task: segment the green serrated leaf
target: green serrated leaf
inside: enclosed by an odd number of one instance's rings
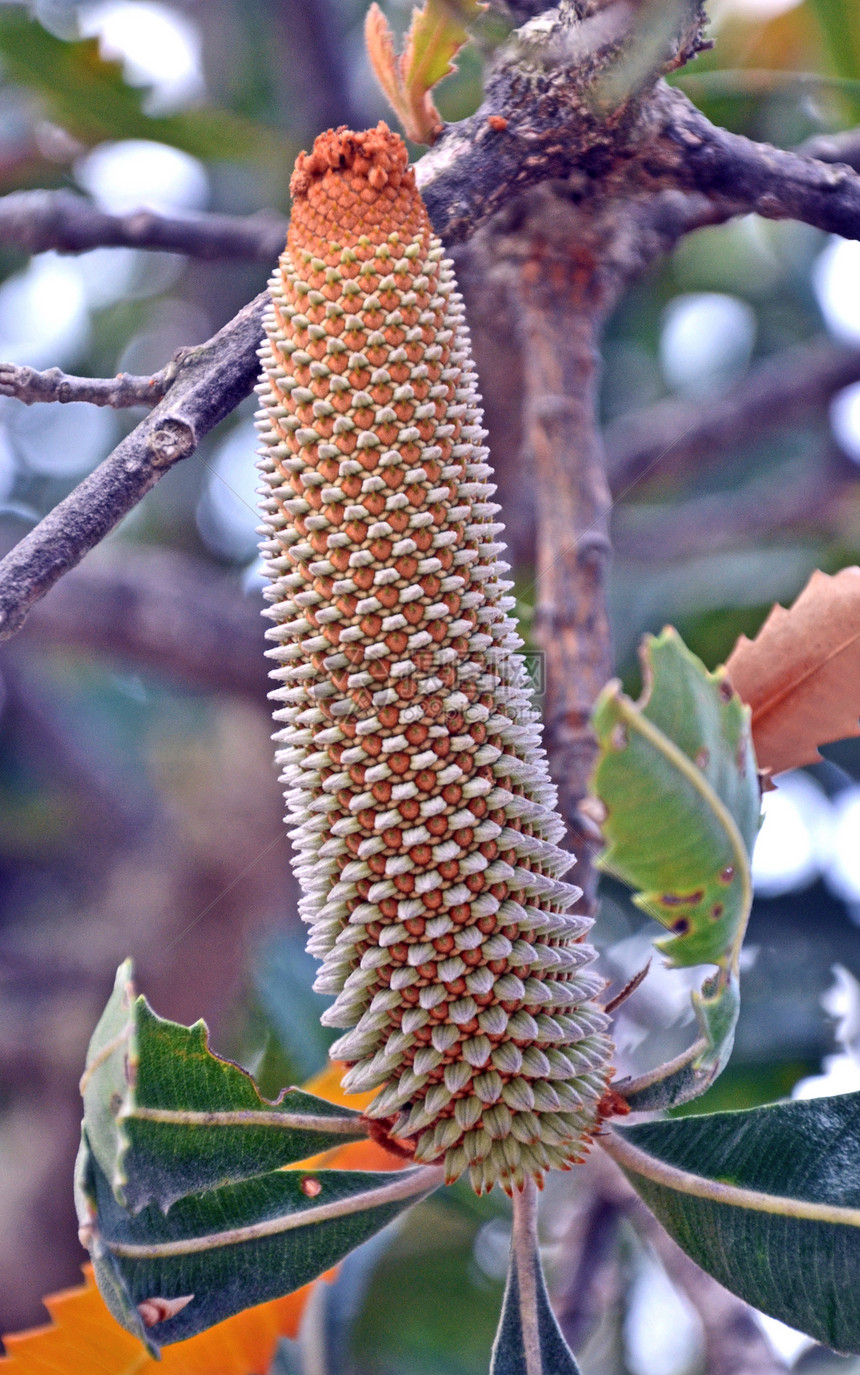
[[[860,1093],[780,1104],[762,1108],[648,1123],[611,1132],[602,1143],[670,1234],[699,1265],[747,1302],[841,1352],[860,1353]]]
[[[479,0],[427,0],[420,10],[415,10],[407,37],[403,63],[404,82],[408,90],[414,89],[423,94],[456,69],[452,60],[469,38],[467,25],[479,18],[487,7]]]
[[[281,1170],[181,1198],[165,1213],[156,1205],[133,1214],[121,1206],[92,1152],[84,1132],[78,1175],[77,1203],[100,1289],[117,1319],[140,1337],[141,1316],[162,1309],[165,1318],[147,1326],[144,1338],[152,1350],[187,1338],[244,1309],[291,1292],[320,1275],[442,1182],[442,1170],[427,1167],[393,1173]]]
[[[251,1076],[236,1065],[213,1054],[208,1047],[208,1030],[202,1021],[188,1028],[158,1017],[134,990],[130,961],[118,970],[115,988],[92,1038],[81,1086],[84,1099],[84,1125],[92,1153],[121,1206],[136,1212],[152,1202],[166,1210],[181,1196],[247,1178],[304,1159],[367,1134],[360,1115],[292,1087],[273,1102],[262,1099]]]
[[[593,719],[600,752],[592,787],[604,810],[603,831],[607,844],[598,864],[636,890],[634,901],[673,933],[656,943],[673,968],[712,962],[718,971],[694,998],[701,1038],[692,1056],[682,1057],[671,1083],[658,1087],[655,1078],[647,1101],[636,1101],[637,1108],[665,1106],[702,1092],[723,1067],[729,1054],[739,1007],[738,962],[752,898],[750,857],[760,817],[760,795],[749,727],[749,711],[728,686],[724,669],[710,674],[670,627],[658,637],[647,638],[642,655],[646,687],[638,703],[625,696],[617,682],[609,684],[597,702]]]

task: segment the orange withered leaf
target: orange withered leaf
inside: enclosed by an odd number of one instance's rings
[[[468,1171],[475,1190],[521,1187],[526,1178],[582,1159],[610,1073],[606,1015],[593,1000],[603,987],[584,937],[591,921],[569,911],[581,893],[563,878],[574,859],[557,844],[563,834],[512,608],[461,298],[417,190],[402,141],[382,124],[364,133],[329,131],[296,164],[288,244],[270,286],[260,397],[268,576],[279,749],[311,952],[323,961],[316,988],[337,996],[323,1020],[346,1030],[332,1052],[351,1066],[343,1081],[349,1091],[377,1090],[365,1112],[413,1148],[416,1161],[444,1161],[449,1181]]]
[[[726,664],[734,688],[752,710],[751,728],[759,768],[774,774],[819,760],[818,746],[860,734],[860,567],[848,567],[832,576],[816,570],[790,609],[775,605],[754,640],[741,636]]]

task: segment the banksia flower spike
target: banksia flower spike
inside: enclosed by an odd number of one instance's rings
[[[328,131],[296,163],[288,244],[271,281],[260,388],[266,560],[279,749],[311,952],[323,961],[315,988],[337,996],[323,1020],[346,1031],[331,1052],[350,1065],[343,1084],[352,1091],[380,1089],[367,1113],[412,1145],[417,1161],[443,1161],[450,1182],[466,1171],[479,1194],[499,1182],[509,1191],[584,1158],[610,1074],[606,1015],[593,1001],[603,982],[589,968],[595,953],[583,940],[591,921],[569,912],[581,892],[563,878],[574,858],[557,846],[563,832],[511,610],[473,366],[460,295],[415,185],[403,142],[383,124],[365,133]]]

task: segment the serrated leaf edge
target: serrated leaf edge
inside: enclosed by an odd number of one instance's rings
[[[704,775],[677,745],[644,716],[643,711],[623,693],[620,683],[616,680],[605,689],[605,702],[614,702],[625,724],[633,728],[669,759],[713,810],[726,832],[737,863],[743,901],[746,915],[739,925],[735,940],[727,953],[731,958],[730,968],[736,973],[753,895],[750,861],[744,841],[729,809],[708,782]],[[628,881],[612,867],[613,842],[610,835],[606,851],[596,861],[598,868],[617,877],[629,887]],[[664,924],[661,917],[657,917],[649,901],[656,895],[652,893],[635,893],[633,898],[634,903]],[[670,934],[654,943],[657,948],[671,956],[671,942],[675,937]],[[717,965],[725,967],[728,961],[724,959]]]

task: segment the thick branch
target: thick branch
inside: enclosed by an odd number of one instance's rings
[[[265,263],[275,261],[284,244],[287,221],[272,211],[250,216],[210,214],[185,217],[164,215],[142,209],[126,215],[112,215],[79,196],[63,190],[29,190],[14,192],[0,199],[0,243],[17,246],[33,254],[51,249],[74,254],[105,246],[119,246],[166,251],[204,259],[248,259]]]
[[[655,121],[653,141],[645,147],[639,163],[644,188],[651,177],[653,184],[705,195],[710,206],[699,223],[712,223],[735,215],[755,212],[769,219],[794,219],[850,239],[860,238],[860,176],[846,165],[822,162],[797,152],[778,149],[715,126],[678,90],[662,85],[657,91],[651,113]]]
[[[200,439],[233,410],[252,388],[258,369],[257,350],[262,333],[262,318],[266,297],[262,293],[206,344],[186,351],[177,369],[177,378],[162,401],[79,486],[31,531],[0,564],[0,638],[6,638],[19,629],[32,605],[71,567],[93,548],[173,465],[193,452]]]
[[[113,378],[89,378],[70,375],[55,367],[41,372],[28,366],[0,362],[0,395],[12,397],[26,404],[54,402],[62,403],[81,402],[120,409],[136,406],[152,407],[160,401],[176,374],[179,358],[153,376],[133,376],[122,372]]]
[[[824,410],[837,392],[860,379],[860,349],[841,348],[822,340],[775,355],[752,371],[731,390],[710,401],[668,400],[621,418],[610,426],[605,437],[613,493],[620,495],[653,471],[660,476],[722,465],[726,451],[747,444],[778,429],[791,427]]]
[[[575,880],[584,888],[586,910],[593,909],[596,899],[593,829],[580,809],[597,752],[589,720],[595,699],[612,672],[612,659],[606,593],[609,554],[608,517],[611,504],[596,419],[597,385],[597,337],[605,305],[591,245],[582,242],[572,253],[568,219],[573,212],[549,192],[533,195],[522,245],[518,287],[523,346],[527,440],[533,455],[537,512],[536,632],[545,660],[544,718],[551,773],[558,786],[561,812],[569,827],[578,861]]]

